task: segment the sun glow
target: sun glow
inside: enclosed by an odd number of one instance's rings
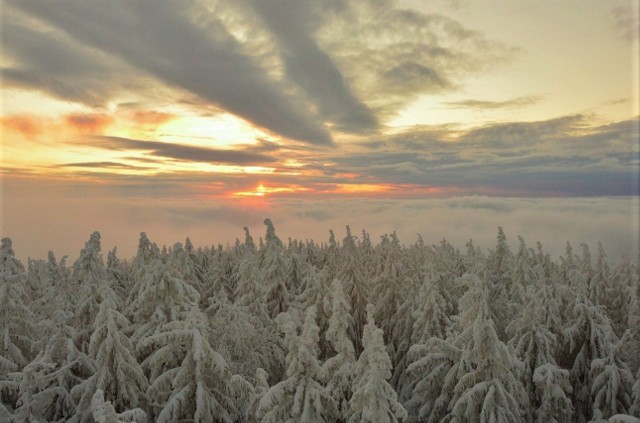
[[[299,193],[308,191],[308,188],[303,187],[299,186],[265,186],[264,183],[260,183],[254,190],[248,191],[239,191],[232,193],[232,196],[237,197],[264,197],[271,194]]]

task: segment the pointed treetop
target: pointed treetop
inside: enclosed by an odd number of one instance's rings
[[[247,226],[244,226],[245,238],[245,244],[249,249],[254,250],[255,250],[256,247],[253,239]]]

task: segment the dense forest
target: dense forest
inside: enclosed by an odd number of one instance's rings
[[[327,242],[280,240],[270,219],[266,219],[266,235],[256,243],[246,227],[244,237],[231,246],[194,247],[190,240],[161,248],[141,233],[136,256],[129,261],[118,257],[115,249],[102,256],[100,234],[94,232],[72,265],[50,253],[47,260],[29,259],[25,265],[16,259],[11,239],[3,237],[0,249],[0,421],[33,422],[350,422],[567,422],[636,421],[640,414],[640,296],[638,264],[627,261],[609,262],[601,243],[593,253],[586,244],[576,251],[567,243],[565,255],[554,260],[539,243],[531,249],[521,237],[511,244],[500,227],[494,247],[484,252],[470,241],[462,251],[446,241],[427,246],[421,238],[406,246],[393,232],[374,242],[366,231],[356,237],[348,230],[341,241],[330,231]]]

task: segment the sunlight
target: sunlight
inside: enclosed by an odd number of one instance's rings
[[[261,131],[242,120],[230,114],[222,114],[211,117],[195,116],[188,116],[180,117],[170,121],[158,128],[157,132],[162,141],[183,142],[188,141],[189,144],[208,147],[235,146],[242,144],[255,144],[257,138],[266,137]]]
[[[254,190],[248,191],[238,191],[231,194],[234,197],[264,197],[271,194],[294,193],[298,193],[307,192],[308,188],[303,187],[299,186],[280,186],[276,187],[272,186],[265,186],[264,183],[260,183]]]

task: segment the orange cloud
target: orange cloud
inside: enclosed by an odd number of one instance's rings
[[[141,125],[160,125],[176,118],[177,116],[168,113],[152,111],[134,111],[131,117],[134,122]]]
[[[114,119],[111,117],[106,115],[92,114],[73,114],[62,117],[65,125],[82,134],[97,134],[102,133],[104,129],[112,123]]]
[[[34,138],[39,136],[45,129],[46,124],[41,117],[39,117],[32,115],[14,115],[10,116],[0,117],[0,124],[2,131],[7,130],[21,134],[28,138]]]

